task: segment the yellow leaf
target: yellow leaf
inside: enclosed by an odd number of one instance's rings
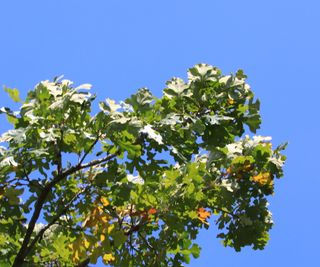
[[[79,259],[79,254],[78,250],[75,250],[73,254],[73,259],[72,257],[73,262],[77,262]]]
[[[83,243],[85,248],[88,249],[90,245],[90,244],[87,239],[86,240],[85,238]]]
[[[100,200],[103,205],[104,206],[108,206],[110,204],[108,200],[106,199],[108,198],[102,197],[101,196]]]
[[[100,236],[100,240],[102,243],[105,239],[105,236],[106,235],[102,234]]]
[[[101,222],[106,223],[108,222],[108,217],[106,216],[101,216],[100,219]]]
[[[252,177],[252,180],[262,186],[267,185],[272,185],[273,183],[271,174],[268,172],[262,172],[257,175]]]
[[[112,223],[108,228],[108,234],[110,234],[113,230],[115,227],[114,223],[113,225]]]
[[[111,255],[113,254],[105,254],[103,257],[103,259],[105,263],[109,263],[115,260],[115,258]]]
[[[85,220],[82,225],[84,227],[92,227],[96,225],[97,224],[97,220],[95,218],[91,218],[90,215],[85,219]]]

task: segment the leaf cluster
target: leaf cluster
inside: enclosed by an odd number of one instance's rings
[[[259,101],[255,100],[242,69],[233,75],[223,75],[218,68],[205,64],[199,64],[188,70],[188,82],[176,77],[168,81],[161,97],[157,98],[146,88],[141,89],[120,104],[108,98],[99,104],[100,111],[92,116],[91,107],[95,97],[88,92],[91,86],[86,84],[74,88],[71,81],[58,79],[38,83],[23,102],[20,98],[17,89],[4,88],[13,100],[21,102],[21,108],[17,113],[6,107],[0,109],[14,128],[1,135],[0,140],[4,145],[0,147],[0,252],[1,264],[9,263],[15,266],[30,263],[40,266],[71,266],[97,262],[99,257],[112,266],[182,266],[200,255],[200,248],[195,241],[200,228],[209,228],[209,217],[214,216],[223,244],[239,251],[245,246],[251,246],[255,249],[263,249],[269,239],[268,232],[273,224],[267,198],[274,193],[274,179],[282,177],[285,158],[281,153],[285,146],[272,149],[271,138],[259,136],[243,136],[246,130],[255,133],[260,126]]]

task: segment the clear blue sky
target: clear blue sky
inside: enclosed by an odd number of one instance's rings
[[[205,231],[200,234],[199,241],[203,248],[200,259],[192,261],[190,266],[197,267],[220,266],[228,267],[285,266],[319,266],[320,214],[319,204],[320,196],[319,147],[320,121],[319,101],[320,53],[320,1],[316,0],[271,0],[267,1],[245,0],[193,0],[132,1],[100,0],[87,1],[81,0],[22,1],[0,1],[0,84],[19,88],[23,95],[38,82],[61,74],[77,83],[92,83],[99,100],[107,97],[122,100],[139,88],[146,86],[159,96],[166,80],[174,76],[186,77],[186,69],[199,62],[204,62],[218,66],[226,73],[243,68],[249,77],[249,82],[262,104],[263,124],[259,134],[273,136],[274,142],[290,141],[287,153],[288,159],[285,171],[285,178],[277,182],[275,196],[270,200],[275,223],[270,242],[264,251],[253,251],[247,248],[239,254],[228,248],[223,248],[215,237],[216,230]],[[0,90],[0,106],[9,105],[9,98]],[[0,133],[9,127],[1,118]]]

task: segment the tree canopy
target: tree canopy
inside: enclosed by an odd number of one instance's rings
[[[27,95],[26,100],[21,100],[17,89],[4,88],[13,101],[22,104],[18,112],[4,106],[0,110],[14,127],[1,135],[0,158],[0,266],[21,266],[31,264],[38,266],[83,266],[96,263],[98,258],[102,257],[103,262],[112,266],[180,266],[199,256],[201,250],[195,241],[200,229],[209,227],[209,216],[214,217],[223,245],[232,247],[239,252],[243,246],[250,246],[254,249],[263,249],[269,238],[268,232],[273,224],[267,198],[274,193],[274,179],[282,176],[285,156],[280,153],[286,146],[272,147],[271,137],[242,135],[255,132],[260,126],[259,104],[246,81],[247,77],[242,70],[230,75],[223,75],[218,68],[205,64],[199,64],[188,70],[188,82],[176,77],[168,81],[161,97],[156,97],[146,88],[140,89],[124,101],[119,103],[108,98],[99,104],[99,111],[95,114],[90,108],[96,96],[89,93],[90,84],[74,86],[71,81],[60,78],[40,82]]]

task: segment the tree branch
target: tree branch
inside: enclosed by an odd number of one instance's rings
[[[78,264],[76,267],[84,267],[88,266],[88,265],[90,262],[90,258],[88,258]]]
[[[85,152],[83,156],[79,162],[80,166],[82,164],[86,157],[93,148],[97,143],[99,141],[100,137],[100,135],[98,135],[98,136],[94,142],[92,144],[88,150],[88,151]]]
[[[86,188],[83,190],[81,190],[76,194],[74,196],[59,214],[56,215],[51,222],[46,225],[36,236],[26,250],[26,254],[28,254],[39,240],[41,240],[46,230],[47,230],[61,218],[61,216],[65,215],[68,210],[75,200],[83,193],[88,189]]]
[[[37,221],[39,217],[44,204],[46,199],[48,195],[51,191],[54,186],[67,177],[72,174],[80,170],[100,164],[108,161],[116,157],[118,154],[111,154],[101,159],[95,160],[83,165],[78,163],[77,165],[70,168],[64,172],[57,176],[49,183],[45,185],[39,196],[37,202],[36,200],[34,211],[30,221],[25,235],[23,241],[22,245],[15,259],[12,267],[19,267],[23,264],[24,260],[28,254],[29,251],[27,251],[34,228]]]
[[[214,210],[216,210],[227,214],[231,216],[237,218],[235,217],[239,217],[237,215],[233,213],[217,207],[208,207]]]

